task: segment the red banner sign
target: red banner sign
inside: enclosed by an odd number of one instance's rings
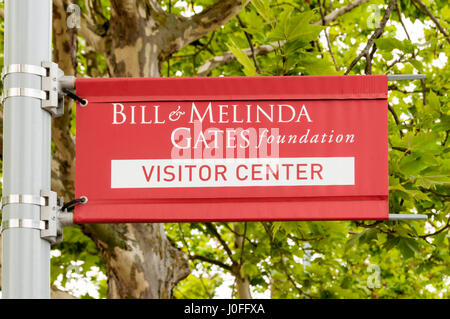
[[[325,76],[321,77],[279,77],[78,79],[76,83],[77,95],[89,101],[87,106],[77,105],[76,166],[76,197],[87,196],[88,202],[75,208],[75,222],[80,223],[197,221],[388,219],[387,76]]]

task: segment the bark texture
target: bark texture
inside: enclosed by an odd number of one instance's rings
[[[89,76],[136,77],[158,77],[160,73],[160,63],[171,54],[226,23],[238,13],[241,8],[241,1],[233,0],[219,1],[199,14],[190,18],[186,18],[165,12],[155,0],[111,0],[111,20],[105,18],[99,0],[86,0],[86,12],[82,14],[80,29],[68,29],[66,24],[67,16],[66,9],[68,4],[68,0],[54,0],[54,60],[67,75],[75,75],[77,68],[77,34],[86,40],[87,71]],[[173,286],[189,274],[188,260],[186,255],[172,245],[166,236],[163,224],[116,224],[114,225],[85,225],[83,229],[95,242],[100,250],[106,266],[110,298],[171,298]],[[72,101],[66,101],[66,111],[64,117],[54,120],[53,137],[55,145],[52,167],[52,187],[68,200],[74,197],[74,138],[70,133],[70,126]],[[99,71],[95,52],[102,55],[108,65],[105,73]]]
[[[248,275],[242,273],[242,268],[245,262],[245,256],[244,243],[246,232],[246,222],[245,225],[244,230],[240,230],[239,223],[234,223],[235,240],[235,244],[236,250],[241,252],[241,257],[239,261],[233,264],[236,281],[237,292],[240,299],[250,299],[252,298],[250,290],[250,283]]]
[[[81,36],[85,41],[85,57],[87,61],[87,75],[93,77],[160,77],[160,64],[171,55],[185,46],[215,30],[232,19],[249,0],[219,0],[198,14],[188,18],[168,13],[162,9],[157,0],[111,0],[111,19],[107,19],[99,0],[85,0],[86,11],[82,12],[80,29],[70,29],[67,24],[69,0],[53,0],[53,59],[67,75],[77,75],[77,37]],[[174,247],[167,238],[162,224],[123,224],[109,225],[83,225],[84,232],[92,238],[101,252],[107,271],[110,298],[171,298],[173,286],[189,274],[188,260],[186,255]],[[52,158],[52,189],[70,201],[74,196],[74,188],[75,140],[70,131],[73,101],[66,99],[64,116],[53,121],[53,132],[54,152]],[[251,298],[249,280],[240,271],[246,259],[233,260],[231,252],[228,253],[234,264],[229,268],[236,278],[238,294],[240,298]],[[212,59],[199,69],[199,75],[207,75],[215,67],[228,63],[235,58],[231,53],[225,52],[224,56]],[[368,0],[356,0],[334,11],[325,17],[323,21],[316,23],[325,25]],[[235,246],[243,252],[245,232],[243,236],[236,235]],[[256,48],[256,54],[268,54],[274,49],[270,46],[261,46]],[[70,296],[52,288],[52,297],[65,298]],[[107,70],[99,70],[99,54],[105,59]],[[236,234],[240,233],[236,223]],[[0,9],[0,17],[4,16]],[[0,130],[0,144],[2,139]]]

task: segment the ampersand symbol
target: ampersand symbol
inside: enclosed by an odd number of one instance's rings
[[[180,117],[186,113],[182,111],[180,111],[181,107],[179,104],[177,110],[173,111],[169,114],[169,120],[171,121],[175,121],[179,120]]]

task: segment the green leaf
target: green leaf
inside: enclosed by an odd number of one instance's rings
[[[412,54],[414,50],[414,46],[413,45],[410,41],[406,39],[402,41],[395,38],[380,38],[375,40],[378,49],[382,51],[386,51],[390,52],[394,50],[394,49],[398,49],[404,52],[405,53],[410,53]]]
[[[377,238],[378,230],[375,228],[369,228],[362,232],[360,237],[359,240],[359,244],[368,243]]]
[[[347,241],[345,245],[345,252],[346,252],[354,247],[358,245],[360,237],[361,237],[362,233],[358,233],[358,234],[351,235],[351,236]]]
[[[432,90],[428,95],[427,98],[427,100],[432,110],[436,112],[440,112],[441,111],[439,98],[438,97]]]
[[[272,232],[273,236],[275,236],[279,230],[282,224],[282,222],[273,222],[272,225]]]
[[[314,15],[314,11],[308,11],[304,12],[299,15],[293,13],[292,10],[286,9],[280,14],[277,24],[274,29],[270,32],[269,37],[269,41],[295,40],[299,40],[304,42],[308,42],[317,39],[320,33],[325,27],[311,24],[310,23]]]
[[[260,21],[258,16],[256,12],[252,10],[250,11],[242,10],[239,14],[239,15],[243,21],[245,26],[246,26],[245,30],[249,33],[253,35],[261,34],[264,30],[264,24]]]
[[[420,252],[418,245],[416,240],[411,238],[400,238],[400,239],[397,245],[398,248],[402,254],[404,258],[408,259],[409,258],[414,257],[414,254]]]
[[[402,173],[408,176],[411,175],[416,175],[420,173],[420,172],[428,167],[429,166],[418,158],[412,155],[407,156],[403,157],[399,164],[399,167]]]
[[[242,271],[250,277],[254,277],[254,276],[258,275],[259,271],[255,264],[249,263],[245,263],[242,268]]]
[[[404,139],[406,142],[408,150],[412,150],[429,151],[439,149],[439,146],[436,142],[440,140],[437,134],[433,132],[421,132],[414,135],[414,133],[410,131],[405,135]]]
[[[448,236],[448,232],[444,231],[432,237],[434,238],[433,243],[435,245],[442,245],[447,237]]]
[[[251,0],[251,2],[256,9],[257,11],[263,19],[269,22],[272,20],[272,13],[270,8],[270,4],[268,0]],[[245,1],[242,2],[245,3]]]
[[[397,39],[393,38],[378,38],[380,39],[375,39],[374,41],[378,49],[382,51],[389,51],[389,52],[400,47],[401,45],[401,41]]]
[[[391,235],[392,234],[388,234],[387,240],[383,246],[383,248],[387,250],[388,251],[395,247],[399,242],[400,241],[400,237]]]
[[[419,61],[415,59],[413,59],[408,62],[411,63],[418,71],[422,73],[424,72],[422,63]]]
[[[246,76],[256,76],[258,75],[256,71],[256,69],[253,63],[245,53],[236,45],[234,41],[230,40],[231,44],[227,44],[228,49],[233,53],[240,64],[244,66],[244,70],[243,70]]]
[[[389,190],[395,190],[406,191],[405,189],[400,183],[399,179],[395,177],[391,176],[389,178]]]
[[[418,190],[406,190],[407,193],[416,200],[419,201],[431,201],[431,199],[424,193]]]
[[[450,184],[450,176],[448,175],[422,175],[417,177],[416,184],[423,187],[428,189],[437,184],[439,185],[443,185]]]
[[[304,53],[299,56],[299,64],[304,70],[304,75],[333,75],[337,74],[333,64],[330,57],[326,54],[324,59],[319,59],[308,53]]]

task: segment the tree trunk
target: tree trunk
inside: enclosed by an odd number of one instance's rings
[[[2,246],[1,233],[0,236],[0,292],[2,289]]]
[[[108,294],[110,298],[171,298],[172,290],[178,281],[186,277],[190,273],[186,256],[168,241],[162,224],[118,224],[116,225],[84,225],[83,230],[93,239],[100,250],[106,266],[109,290]],[[133,33],[138,33],[143,30],[142,26],[138,27],[134,24],[124,25],[133,29],[126,29],[128,35],[114,35],[110,48],[107,52],[102,52],[107,60],[110,73],[114,76],[159,76],[158,58],[139,44],[143,41],[137,37],[128,38]],[[65,196],[66,200],[73,199],[74,193],[74,139],[70,132],[71,108],[74,102],[68,99],[64,116],[55,120],[53,128],[53,135],[56,151],[53,155],[53,188]],[[76,56],[77,50],[76,29],[68,29],[66,22],[66,4],[61,0],[54,0],[54,59],[64,71],[66,75],[75,75],[77,65]],[[120,27],[114,26],[109,32],[122,32]],[[124,36],[128,41],[135,41],[128,44],[121,42]]]
[[[190,18],[186,18],[165,12],[155,0],[111,0],[111,20],[107,20],[102,12],[100,0],[85,0],[87,15],[83,14],[80,29],[70,29],[67,24],[67,12],[68,0],[53,0],[53,59],[67,75],[77,75],[77,35],[82,36],[86,41],[86,53],[93,50],[104,57],[108,67],[107,74],[116,77],[155,77],[160,75],[160,64],[166,57],[223,25],[236,15],[243,6],[240,0],[221,0]],[[189,274],[188,260],[185,254],[176,248],[167,238],[162,224],[117,224],[115,225],[83,225],[83,231],[92,238],[101,252],[106,266],[110,298],[171,298],[174,285]],[[75,140],[70,131],[73,101],[66,99],[65,106],[65,114],[53,121],[52,137],[55,146],[52,156],[52,189],[67,201],[74,198],[75,160]],[[88,66],[88,76],[100,76],[99,72],[91,62]]]
[[[240,261],[235,265],[239,265],[238,266],[235,272],[236,282],[238,295],[240,299],[250,299],[252,298],[250,290],[250,284],[248,275],[242,273],[242,267],[245,261],[244,256],[245,252],[243,248],[245,237],[245,230],[243,234],[244,235],[240,235],[242,230],[240,230],[239,223],[233,223],[235,235],[235,243],[236,251],[240,251],[242,255],[241,256]]]
[[[245,276],[237,278],[237,290],[239,298],[240,299],[250,299],[252,298],[250,290],[250,283],[247,275],[245,275]]]
[[[109,291],[108,298],[171,298],[173,289],[178,282],[186,277],[189,273],[188,261],[185,254],[183,254],[168,241],[162,224],[117,224],[113,225],[91,225],[87,229],[99,247],[106,264]]]
[[[86,41],[86,52],[94,50],[105,58],[110,76],[117,77],[158,77],[160,73],[160,64],[163,59],[184,46],[214,30],[234,17],[242,7],[240,0],[222,0],[189,19],[165,12],[155,0],[111,0],[111,20],[107,20],[101,10],[100,0],[86,0],[87,15],[83,17],[79,32]],[[83,229],[95,242],[102,254],[106,266],[110,298],[171,298],[174,285],[189,274],[188,260],[186,255],[172,245],[166,237],[163,224],[145,224],[85,225]],[[55,190],[65,195],[66,199],[72,199],[74,195],[74,140],[69,131],[72,101],[67,101],[65,115],[54,123],[53,137],[56,148],[53,177]],[[76,29],[67,30],[66,21],[67,0],[54,0],[54,59],[67,75],[76,73]],[[99,76],[92,64],[87,66],[91,76]]]

